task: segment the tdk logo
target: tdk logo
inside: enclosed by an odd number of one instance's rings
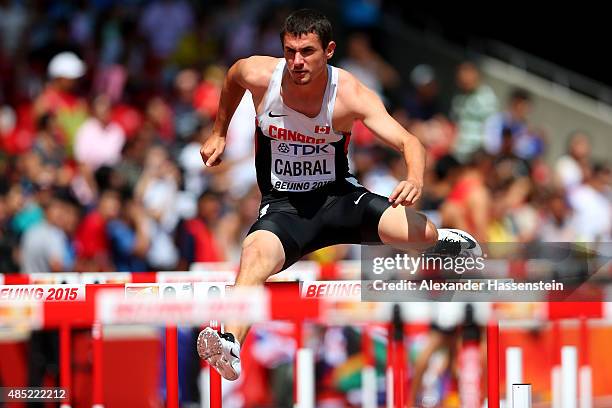
[[[290,153],[294,155],[304,155],[302,156],[310,155],[327,154],[332,153],[327,150],[329,148],[329,144],[321,145],[312,145],[292,144],[288,144],[282,143],[277,146],[278,151],[285,154]]]

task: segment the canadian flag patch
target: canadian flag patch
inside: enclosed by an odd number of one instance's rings
[[[315,126],[314,133],[317,134],[329,134],[330,132],[330,126]]]

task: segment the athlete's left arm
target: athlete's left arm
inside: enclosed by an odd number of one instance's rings
[[[348,92],[344,96],[343,100],[348,102],[355,119],[362,120],[365,126],[384,142],[403,154],[408,170],[406,181],[401,181],[389,197],[389,201],[395,207],[401,204],[405,206],[414,204],[420,197],[422,192],[426,153],[424,147],[417,137],[410,133],[395,120],[387,111],[378,95],[353,78],[348,81],[350,85],[345,88]]]

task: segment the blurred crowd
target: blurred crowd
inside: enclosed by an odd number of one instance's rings
[[[282,56],[277,30],[290,9],[288,3],[202,2],[171,0],[114,2],[109,0],[36,2],[1,0],[0,5],[0,272],[185,270],[192,262],[238,261],[242,239],[258,213],[259,199],[253,160],[254,109],[248,92],[239,107],[228,132],[228,146],[222,166],[205,170],[198,151],[214,120],[226,68],[239,58],[255,54]],[[428,156],[424,196],[417,205],[439,225],[465,229],[484,242],[579,241],[609,241],[611,236],[611,176],[609,164],[592,160],[589,129],[577,130],[569,135],[547,134],[546,124],[531,123],[529,114],[534,102],[528,90],[514,89],[509,96],[497,94],[483,81],[476,62],[463,62],[456,68],[456,91],[451,101],[442,101],[436,69],[425,62],[401,73],[378,52],[367,29],[352,31],[341,40],[345,50],[331,62],[353,73],[382,97],[393,116],[425,144]],[[405,176],[406,169],[400,154],[380,145],[362,123],[355,123],[350,154],[352,170],[370,190],[385,195]],[[319,251],[311,257],[324,263],[356,255],[348,248],[336,247]],[[374,24],[350,7],[343,17],[347,27]],[[545,156],[549,143],[567,143],[566,154],[552,162]]]
[[[205,170],[198,152],[214,121],[225,71],[236,59],[255,54],[283,56],[277,31],[294,4],[281,1],[243,2],[238,1],[134,0],[50,1],[0,0],[0,272],[187,270],[193,262],[238,261],[243,238],[258,214],[260,194],[256,185],[253,138],[255,112],[248,92],[241,102],[228,131],[228,146],[221,166]],[[612,227],[612,179],[609,163],[593,160],[588,128],[567,135],[549,134],[545,123],[533,123],[529,116],[535,100],[526,89],[515,89],[508,95],[497,95],[483,80],[476,63],[470,60],[456,66],[456,92],[450,101],[442,100],[436,68],[424,62],[403,73],[388,63],[374,43],[371,27],[378,25],[379,10],[367,8],[374,2],[344,1],[342,20],[350,32],[339,39],[342,50],[330,63],[346,69],[379,94],[394,117],[425,144],[428,153],[424,194],[417,206],[438,225],[464,229],[483,242],[583,241],[610,242]],[[372,191],[387,196],[407,172],[401,155],[381,145],[362,123],[355,123],[350,151],[352,172]],[[350,383],[332,379],[331,368],[343,365],[359,347],[350,329],[332,328],[320,336],[318,369],[329,386],[336,381],[345,392],[354,388]],[[262,330],[258,338],[270,337],[267,348],[258,349],[262,367],[277,367],[276,389],[291,389],[286,369],[291,363],[291,347],[277,343],[284,340]],[[357,256],[351,248],[338,246],[312,253],[311,258],[326,263]],[[550,143],[566,143],[566,154],[559,158],[546,157]],[[251,392],[270,399],[261,387],[251,385]]]

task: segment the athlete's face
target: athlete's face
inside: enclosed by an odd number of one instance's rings
[[[332,40],[324,49],[317,34],[313,33],[303,34],[299,36],[295,36],[287,32],[284,37],[284,56],[286,60],[289,75],[295,84],[300,85],[306,85],[323,73],[326,67],[327,62],[333,55],[336,44]]]

